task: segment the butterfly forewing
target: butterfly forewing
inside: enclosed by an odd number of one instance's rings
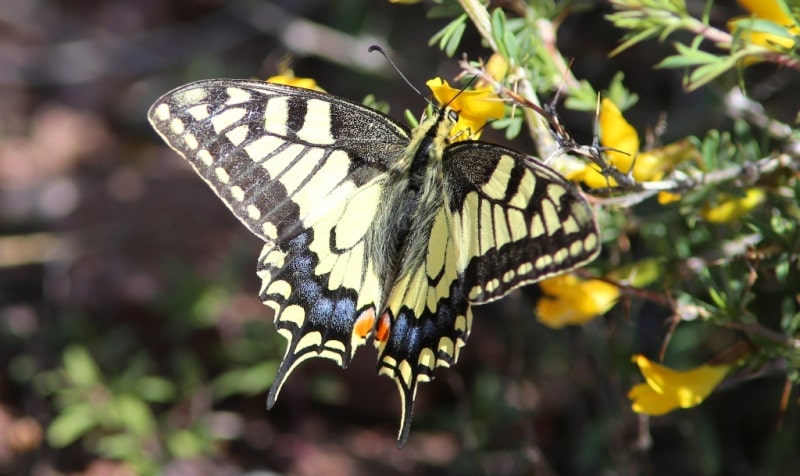
[[[354,190],[383,173],[391,157],[402,152],[408,142],[408,133],[403,127],[381,113],[337,97],[310,90],[263,82],[235,80],[213,80],[193,83],[174,90],[157,101],[149,112],[149,120],[165,141],[188,160],[197,172],[250,230],[265,241],[281,241],[312,225],[326,213],[348,199]]]

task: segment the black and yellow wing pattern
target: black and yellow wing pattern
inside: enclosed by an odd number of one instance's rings
[[[398,443],[407,441],[417,384],[430,380],[436,367],[454,365],[471,329],[471,306],[503,297],[513,289],[588,263],[599,253],[600,242],[592,211],[579,192],[559,174],[522,153],[480,141],[449,141],[455,118],[446,106],[411,131],[381,113],[342,98],[310,90],[267,82],[222,79],[196,82],[177,88],[159,99],[149,110],[149,121],[168,144],[183,156],[243,223],[265,243],[258,262],[262,301],[274,310],[276,327],[289,343],[268,397],[268,407],[273,406],[284,381],[298,364],[311,357],[329,358],[345,368],[359,346],[371,340],[379,350],[378,372],[396,380],[403,408]]]

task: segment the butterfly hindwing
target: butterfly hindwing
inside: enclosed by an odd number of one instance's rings
[[[290,240],[274,245],[266,244],[259,260],[258,274],[262,281],[261,300],[275,311],[275,324],[278,330],[289,342],[268,398],[268,407],[272,407],[283,382],[298,364],[310,357],[327,357],[345,368],[358,347],[371,337],[375,320],[375,312],[382,295],[382,284],[370,259],[370,244],[366,237],[379,201],[377,197],[383,188],[378,181],[357,189],[343,206],[329,211],[328,215]]]
[[[460,142],[449,147],[444,156],[445,180],[448,185],[448,207],[452,214],[452,234],[459,238],[459,273],[463,274],[468,300],[473,303],[484,303],[500,298],[513,289],[569,270],[590,262],[598,255],[600,243],[594,216],[588,204],[573,185],[556,172],[531,158],[509,149],[485,142]]]

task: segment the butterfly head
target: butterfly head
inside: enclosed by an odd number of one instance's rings
[[[448,136],[451,141],[475,140],[479,137],[483,128],[490,119],[498,119],[504,116],[505,106],[501,99],[489,88],[483,88],[475,90],[456,89],[440,78],[434,78],[426,83],[433,93],[436,100],[442,105],[438,114],[440,123],[447,123],[451,124]]]

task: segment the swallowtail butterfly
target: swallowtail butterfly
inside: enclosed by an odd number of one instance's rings
[[[312,90],[259,81],[222,79],[201,81],[179,87],[160,98],[149,110],[149,120],[166,143],[186,159],[250,232],[265,242],[256,267],[262,282],[260,299],[275,312],[275,327],[289,342],[268,397],[268,408],[272,407],[284,382],[298,364],[311,357],[324,357],[346,367],[358,347],[371,340],[379,351],[378,372],[395,379],[403,405],[398,444],[406,442],[418,383],[431,380],[435,368],[454,365],[469,333],[472,319],[471,306],[499,299],[516,288],[588,263],[599,253],[600,240],[591,208],[574,186],[556,172],[525,154],[481,141],[450,141],[455,112],[444,106],[412,131],[382,113],[345,99]]]

